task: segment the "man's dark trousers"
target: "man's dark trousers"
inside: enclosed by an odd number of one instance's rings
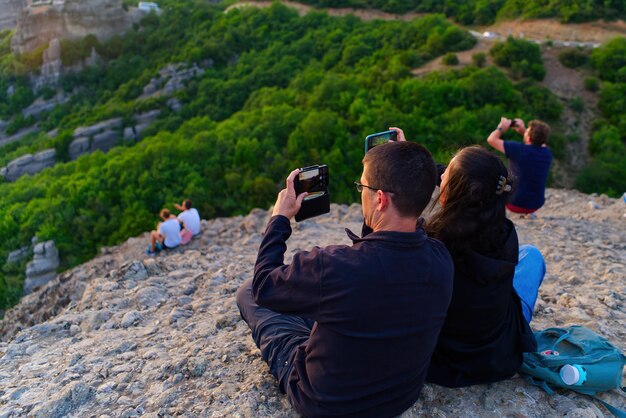
[[[286,393],[286,386],[297,348],[308,340],[315,321],[294,315],[279,313],[260,306],[255,302],[252,293],[252,280],[248,279],[237,291],[236,300],[242,317],[251,329],[253,339],[260,350],[263,358],[268,364],[272,375],[278,380],[281,392]]]

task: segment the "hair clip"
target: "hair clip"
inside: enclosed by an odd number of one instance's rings
[[[505,176],[500,176],[498,182],[498,184],[496,190],[496,195],[500,195],[505,192],[510,192],[511,190],[511,185],[507,184],[507,180]]]

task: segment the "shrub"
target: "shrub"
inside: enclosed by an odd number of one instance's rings
[[[509,36],[505,42],[498,42],[491,48],[490,53],[493,58],[496,65],[503,67],[512,69],[514,76],[521,77],[531,77],[537,80],[542,80],[545,75],[545,69],[542,61],[540,48],[538,45],[531,42]]]
[[[579,96],[575,96],[570,103],[570,108],[576,112],[580,112],[579,113],[583,111],[585,107],[584,100]]]
[[[453,53],[448,53],[443,56],[442,61],[445,65],[452,66],[457,65],[459,64],[459,60],[457,55]]]
[[[626,82],[626,38],[619,37],[610,41],[601,47],[596,49],[592,52],[591,57],[594,68],[601,79],[608,81],[617,81]]]
[[[589,77],[584,79],[584,86],[586,90],[593,92],[594,92],[598,91],[600,86],[599,81],[597,78],[593,77]]]
[[[486,54],[481,52],[482,53],[476,53],[472,55],[472,61],[477,67],[481,67],[481,68],[485,65],[487,60],[487,56]]]
[[[558,58],[562,65],[569,68],[577,68],[585,64],[589,61],[589,57],[588,53],[584,51],[580,48],[568,48],[559,54]]]

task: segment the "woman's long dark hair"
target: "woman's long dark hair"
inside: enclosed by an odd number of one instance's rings
[[[453,255],[460,255],[471,249],[487,256],[498,257],[503,256],[503,245],[506,238],[505,223],[506,218],[505,207],[508,194],[501,178],[506,179],[508,185],[508,171],[499,158],[480,146],[469,146],[458,151],[448,168],[447,179],[441,192],[440,199],[441,204],[427,224],[426,228],[429,235],[444,242]]]

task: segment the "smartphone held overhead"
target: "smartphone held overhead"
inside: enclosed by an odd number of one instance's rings
[[[365,138],[365,154],[371,149],[376,146],[393,141],[397,141],[397,131],[393,130],[389,130],[387,131],[381,132],[369,135]]]

